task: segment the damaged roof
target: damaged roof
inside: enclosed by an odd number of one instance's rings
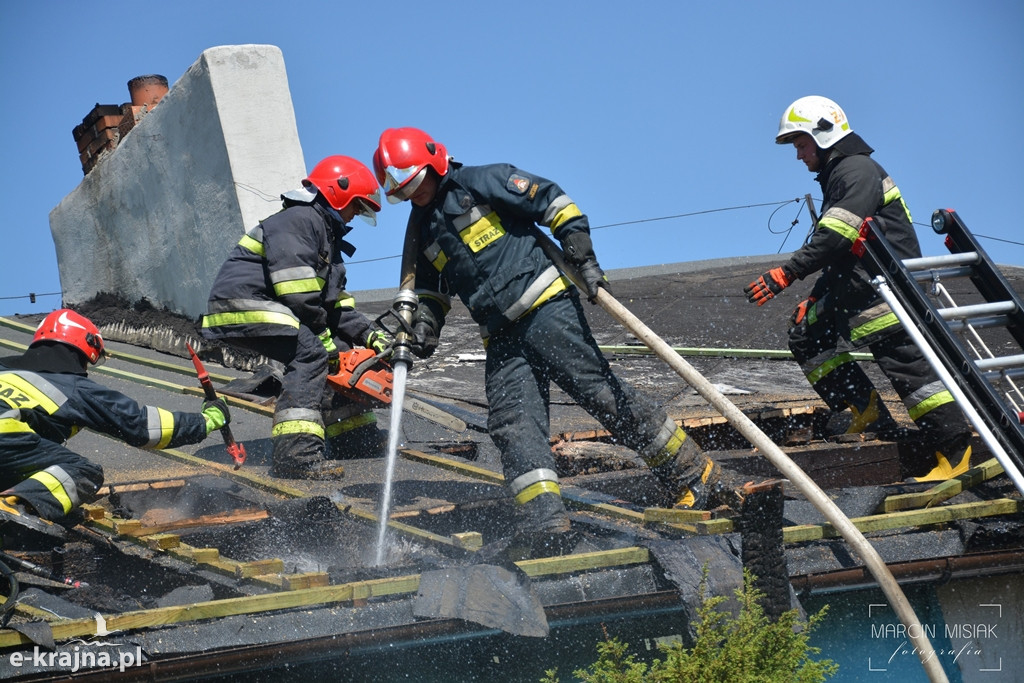
[[[184,342],[199,349],[216,384],[232,394],[232,434],[246,447],[247,461],[236,471],[219,437],[178,449],[147,451],[84,431],[69,446],[104,467],[106,486],[62,540],[5,525],[3,551],[45,571],[19,569],[20,595],[7,628],[0,630],[0,678],[41,681],[68,672],[56,662],[25,660],[15,667],[13,653],[56,652],[106,653],[125,667],[82,666],[74,677],[119,680],[206,677],[227,680],[329,672],[333,679],[536,680],[556,664],[566,672],[590,662],[604,622],[618,621],[626,633],[649,633],[650,617],[658,615],[658,637],[688,633],[704,563],[712,567],[709,590],[727,595],[742,582],[740,520],[731,514],[670,511],[670,497],[632,452],[614,443],[598,423],[553,386],[551,398],[552,447],[579,543],[565,556],[511,561],[500,552],[515,523],[515,510],[503,485],[499,455],[486,433],[483,350],[475,324],[455,302],[434,357],[413,364],[408,395],[453,417],[447,427],[407,411],[403,414],[383,563],[377,562],[378,512],[387,463],[376,457],[344,460],[345,478],[331,483],[269,478],[272,382],[252,382],[253,371],[216,363],[220,351],[201,344],[190,322],[136,308],[81,310],[100,326],[114,356],[91,376],[145,403],[176,410],[197,410],[203,399]],[[859,435],[826,442],[812,438],[812,425],[826,410],[786,352],[787,320],[812,283],[799,282],[766,307],[748,305],[742,287],[779,256],[616,270],[609,274],[616,298],[685,357],[801,466],[863,530],[899,580],[927,580],[957,572],[1018,572],[1024,565],[1024,521],[1020,497],[1007,478],[981,472],[957,488],[898,483],[926,456],[915,449],[912,424],[885,378],[867,362],[867,370],[910,437],[897,443]],[[779,473],[689,386],[598,306],[587,306],[588,318],[616,373],[663,404],[675,420],[724,466],[755,480]],[[784,486],[783,529],[786,565],[794,595],[872,585],[874,580],[822,516],[795,488]],[[0,347],[12,356],[29,344],[39,316],[0,320]],[[387,312],[393,292],[355,292],[360,309],[372,318]],[[500,655],[458,654],[456,643],[488,641]],[[1024,268],[1002,268],[1015,290],[1024,292]],[[974,464],[990,458],[985,444],[976,439]],[[391,410],[377,408],[379,425],[388,426]],[[580,647],[580,630],[591,640]]]

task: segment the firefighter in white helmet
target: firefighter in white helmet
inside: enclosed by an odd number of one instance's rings
[[[945,480],[967,471],[971,457],[970,428],[959,408],[898,320],[870,284],[870,276],[850,249],[865,218],[872,217],[902,259],[922,256],[909,211],[895,182],[871,156],[873,150],[852,128],[846,114],[832,99],[809,95],[794,101],[783,113],[775,142],[794,145],[798,159],[816,176],[823,194],[822,214],[809,239],[786,263],[766,272],[744,289],[750,301],[762,306],[795,281],[820,272],[808,298],[798,304],[791,319],[789,346],[812,386],[834,413],[824,435],[869,432],[897,436],[896,424],[865,372],[839,343],[843,338],[855,348],[868,348],[902,400],[935,459],[911,474],[916,481]]]

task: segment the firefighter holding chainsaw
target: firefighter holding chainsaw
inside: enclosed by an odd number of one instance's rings
[[[537,224],[551,231],[585,282],[590,300],[609,284],[594,254],[587,217],[556,183],[507,164],[464,166],[448,157],[445,147],[417,128],[385,129],[373,157],[374,169],[390,203],[412,202],[408,229],[417,232],[415,290],[419,300],[414,316],[412,353],[424,359],[434,352],[450,303],[448,292],[458,295],[480,327],[486,351],[486,391],[489,407],[488,430],[501,455],[505,478],[524,518],[523,528],[533,533],[535,545],[559,544],[572,538],[549,443],[549,393],[552,380],[625,444],[638,452],[684,508],[702,508],[719,503],[721,470],[658,405],[615,377],[591,333],[576,289],[545,254],[534,234]]]
[[[329,392],[326,383],[327,372],[337,370],[340,351],[357,346],[383,351],[390,341],[383,331],[372,329],[370,321],[354,308],[354,299],[345,291],[346,271],[342,255],[352,256],[356,248],[344,239],[351,229],[349,222],[357,215],[374,226],[380,206],[380,192],[373,173],[362,163],[350,157],[336,155],[322,159],[302,182],[302,187],[282,195],[283,209],[248,231],[234,248],[215,279],[202,325],[203,336],[257,352],[285,365],[271,433],[272,451],[271,477],[331,480],[342,476],[343,470],[328,459],[380,452],[382,438],[373,411]]]
[[[867,347],[903,402],[929,447],[934,447],[935,463],[931,470],[913,479],[919,481],[945,480],[969,469],[971,430],[959,408],[894,314],[872,287],[869,274],[851,250],[863,221],[871,216],[903,259],[922,256],[909,211],[895,182],[871,156],[873,150],[852,129],[843,110],[833,101],[816,95],[798,99],[784,111],[776,138],[777,144],[793,144],[798,157],[817,178],[823,193],[822,215],[807,242],[786,263],[768,271],[744,289],[751,303],[765,304],[793,282],[821,271],[808,298],[798,305],[791,319],[789,346],[811,384],[834,414],[826,433],[887,432],[895,423],[870,379],[846,350],[838,348],[842,337],[855,348]]]
[[[103,482],[103,468],[65,447],[64,443],[84,427],[139,447],[162,449],[197,443],[230,421],[228,407],[222,399],[204,402],[200,413],[172,412],[159,407],[142,406],[127,396],[88,379],[88,368],[104,359],[104,342],[97,327],[87,318],[69,309],[51,312],[40,324],[28,349],[22,355],[0,359],[0,518],[14,519],[30,514],[52,521],[64,518],[82,503],[90,502]]]

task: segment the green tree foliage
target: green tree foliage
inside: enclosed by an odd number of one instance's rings
[[[700,587],[701,600],[696,625],[696,639],[692,648],[686,649],[679,643],[658,646],[665,658],[655,658],[650,665],[637,661],[628,651],[629,645],[609,636],[597,646],[598,660],[587,668],[574,671],[574,676],[587,683],[817,683],[836,674],[839,666],[829,659],[813,659],[821,650],[808,644],[810,635],[827,615],[827,605],[802,624],[796,609],[785,612],[777,622],[771,622],[765,615],[761,603],[764,594],[754,586],[754,576],[744,571],[744,586],[734,592],[741,608],[737,617],[721,608],[726,596],[707,596],[707,566]],[[540,683],[559,683],[556,669],[547,671]]]

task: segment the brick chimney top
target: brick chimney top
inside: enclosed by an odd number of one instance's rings
[[[136,106],[148,105],[149,110],[153,108],[168,91],[168,82],[166,77],[156,74],[138,76],[132,79],[127,83],[131,98],[131,105]]]

